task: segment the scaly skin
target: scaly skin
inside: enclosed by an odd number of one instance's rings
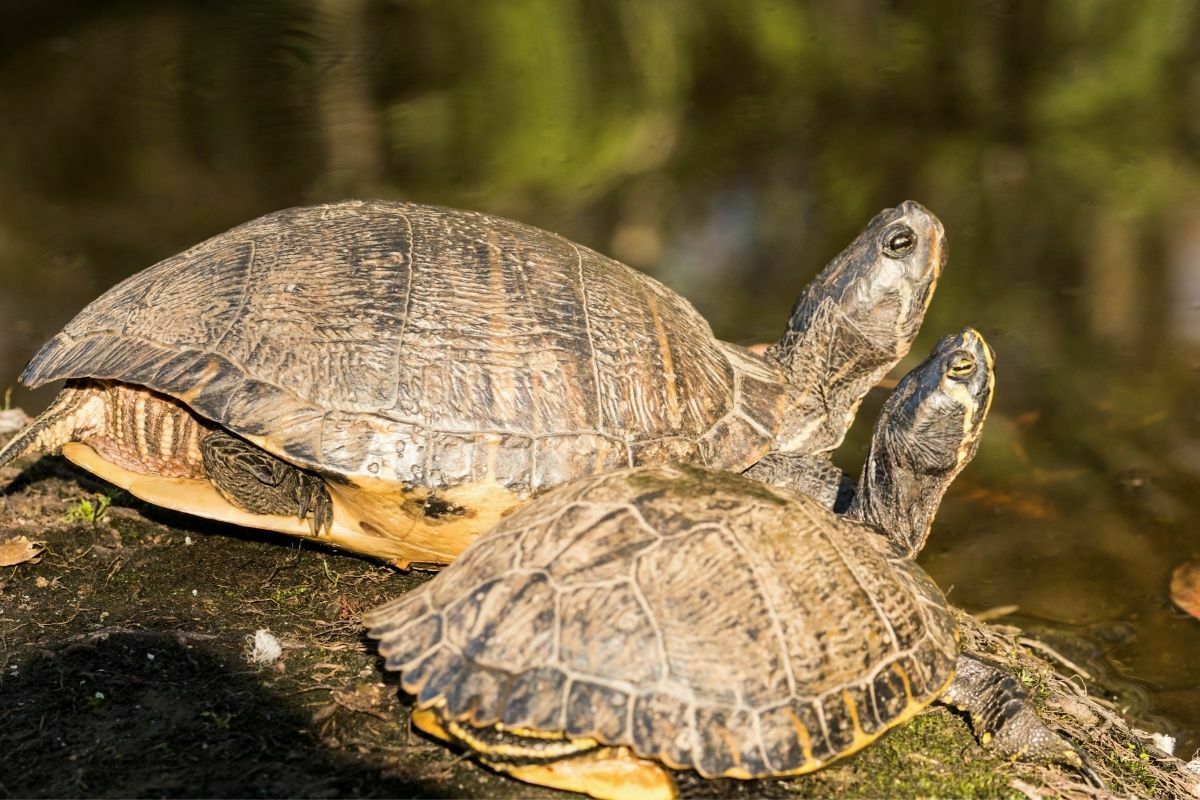
[[[322,478],[299,469],[240,439],[218,430],[212,432],[200,442],[206,475],[226,499],[238,507],[256,514],[271,514],[309,519],[312,533],[315,537],[330,527],[333,516],[332,500]]]
[[[927,359],[901,380],[882,408],[854,497],[846,515],[888,535],[899,552],[915,558],[924,545],[945,490],[976,453],[994,391],[994,353],[979,333],[967,327],[957,335],[942,337]]]
[[[766,359],[779,364],[787,374],[791,389],[787,408],[772,450],[795,456],[826,456],[840,445],[864,396],[910,350],[948,255],[943,226],[937,218],[917,202],[909,201],[876,215],[861,235],[812,281],[794,305],[784,336],[767,350]]]

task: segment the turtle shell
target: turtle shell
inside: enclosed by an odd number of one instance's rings
[[[957,649],[952,617],[938,588],[914,562],[893,555],[884,536],[837,517],[811,498],[764,486],[740,476],[686,467],[643,467],[580,480],[539,497],[476,541],[454,564],[429,583],[366,616],[389,669],[403,670],[403,685],[422,708],[435,708],[456,723],[559,734],[630,747],[639,755],[710,777],[759,777],[807,772],[859,749],[935,700],[952,678]]]
[[[769,449],[783,406],[783,380],[777,371],[747,351],[715,340],[707,323],[683,298],[641,273],[554,234],[481,213],[403,203],[355,201],[275,212],[221,234],[127,279],[90,304],[31,360],[22,379],[33,387],[56,379],[90,377],[141,385],[184,401],[192,410],[296,465],[357,483],[375,480],[434,490],[471,483],[497,485],[519,498],[580,475],[631,464],[685,460],[741,471]]]

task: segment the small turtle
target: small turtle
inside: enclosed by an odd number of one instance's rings
[[[396,563],[448,563],[469,541],[535,493],[578,477],[636,464],[684,461],[742,472],[771,452],[803,480],[808,456],[824,469],[866,391],[903,356],[914,338],[946,257],[943,230],[937,219],[914,201],[883,212],[819,275],[794,307],[786,333],[765,357],[720,341],[690,304],[655,280],[558,236],[495,216],[406,203],[346,202],[273,213],[227,232],[129,278],[89,305],[32,358],[21,378],[29,387],[67,378],[66,386],[51,407],[0,452],[0,466],[27,451],[53,450],[148,502],[228,522],[310,537]]]
[[[388,669],[403,671],[402,686],[415,697],[414,725],[437,738],[460,745],[486,765],[523,780],[604,798],[673,798],[672,770],[693,770],[704,778],[759,778],[807,773],[863,748],[937,699],[968,710],[978,733],[1003,754],[1080,763],[1077,753],[1036,717],[1016,679],[975,656],[960,654],[952,615],[941,592],[915,562],[944,491],[975,452],[993,389],[992,354],[982,338],[970,329],[942,340],[927,360],[900,382],[883,409],[852,508],[841,518],[810,497],[727,473],[686,466],[646,466],[578,480],[545,494],[481,537],[452,565],[428,583],[365,617]]]

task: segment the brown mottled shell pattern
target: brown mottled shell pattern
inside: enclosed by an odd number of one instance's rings
[[[885,538],[835,516],[813,500],[729,474],[683,467],[645,467],[584,479],[558,488],[515,513],[477,541],[436,580],[367,615],[389,668],[403,670],[403,684],[422,707],[440,707],[449,718],[475,726],[503,725],[595,738],[678,768],[694,768],[705,776],[758,777],[810,769],[862,746],[937,697],[953,673],[957,650],[953,622],[940,591],[915,563],[892,555]]]
[[[125,280],[90,305],[36,355],[23,377],[31,385],[76,376],[136,383],[181,399],[200,414],[260,444],[291,463],[348,478],[377,478],[433,489],[487,479],[521,496],[595,470],[680,459],[741,471],[766,452],[779,423],[784,394],[780,375],[748,352],[715,340],[707,323],[687,302],[651,278],[552,233],[484,214],[405,203],[356,201],[276,212],[231,230]]]

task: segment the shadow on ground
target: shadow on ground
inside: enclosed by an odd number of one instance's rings
[[[411,780],[391,775],[322,744],[309,728],[310,718],[219,651],[193,637],[148,631],[90,637],[13,662],[0,689],[0,705],[5,711],[0,743],[4,756],[0,789],[13,796],[320,797],[448,796],[434,780]]]
[[[459,756],[408,732],[408,706],[398,695],[395,676],[385,674],[358,621],[362,612],[428,579],[426,575],[397,573],[372,561],[273,535],[226,526],[149,507],[55,458],[41,458],[24,470],[0,469],[0,540],[21,534],[46,546],[40,559],[0,570],[0,796],[373,797],[529,796],[526,788],[464,762]],[[281,657],[261,664],[253,660],[251,642],[257,630],[269,631],[282,645]],[[82,500],[98,508],[100,496],[112,501],[94,520],[77,518]]]

